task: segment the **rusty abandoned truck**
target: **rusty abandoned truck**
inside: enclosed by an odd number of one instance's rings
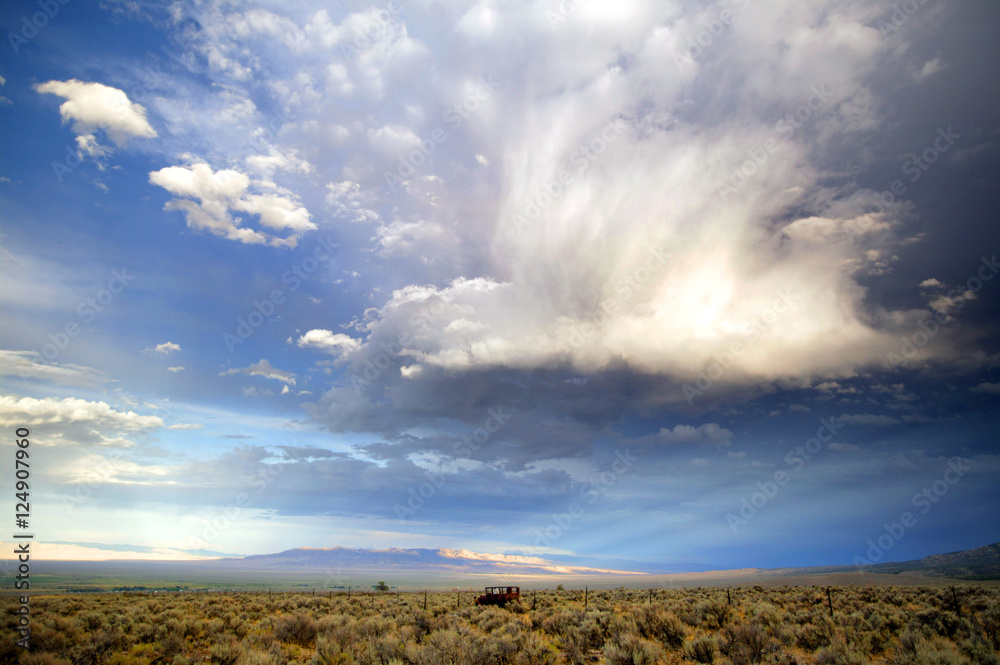
[[[518,586],[507,586],[505,587],[485,587],[485,594],[479,597],[476,601],[476,605],[496,605],[503,608],[509,602],[520,602],[520,591]]]

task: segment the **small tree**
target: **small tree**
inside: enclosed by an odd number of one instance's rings
[[[563,584],[558,584],[556,589],[557,591],[561,591],[565,590]]]
[[[375,588],[377,589],[375,590],[382,592],[387,591],[389,590],[389,586],[387,585],[385,581],[379,581]]]

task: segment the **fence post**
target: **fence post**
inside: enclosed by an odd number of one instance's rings
[[[588,605],[589,587],[585,586],[585,609],[586,609]]]
[[[827,587],[827,591],[829,610],[831,618],[833,618],[834,614],[832,604],[832,598],[831,591],[829,587]]]
[[[423,608],[426,612],[427,606],[427,591],[425,589],[424,599],[424,603]]]

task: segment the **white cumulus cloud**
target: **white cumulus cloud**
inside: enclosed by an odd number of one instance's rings
[[[83,423],[132,431],[163,427],[164,421],[158,416],[141,415],[133,411],[118,411],[102,400],[97,402],[74,398],[67,398],[60,400],[53,398],[36,399],[28,397],[0,396],[0,423],[5,426],[55,424],[70,424]]]
[[[142,105],[131,102],[122,90],[94,82],[86,82],[73,79],[66,81],[49,81],[35,86],[36,92],[57,95],[67,100],[60,105],[60,114],[64,123],[71,123],[80,152],[94,156],[108,153],[108,148],[100,144],[96,135],[97,130],[103,131],[117,147],[122,147],[129,138],[153,138],[158,135],[146,118],[146,110]]]
[[[361,344],[359,340],[342,333],[334,333],[330,330],[318,329],[313,329],[300,336],[296,343],[299,347],[316,349],[339,356],[345,355],[357,350]]]
[[[233,169],[214,170],[206,163],[200,162],[185,166],[171,166],[149,173],[150,182],[165,189],[179,198],[166,202],[164,210],[178,210],[184,213],[189,227],[206,230],[216,235],[247,244],[270,244],[274,246],[296,247],[300,234],[317,228],[306,208],[300,204],[295,195],[269,181],[253,179],[241,172]],[[246,225],[238,213],[244,213],[257,218],[259,225],[277,232],[289,232],[284,236],[278,236]]]
[[[156,353],[164,355],[168,355],[180,351],[181,347],[177,344],[170,341],[159,344],[154,347],[149,347],[144,350],[148,353]]]

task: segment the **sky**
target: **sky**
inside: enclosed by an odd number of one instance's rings
[[[118,551],[242,555],[305,547],[414,547],[628,559],[691,569],[799,566],[904,560],[1000,541],[1000,459],[996,450],[1000,401],[1000,229],[1000,6],[991,2],[570,0],[341,2],[45,0],[3,3],[0,72],[0,412],[3,464],[12,465],[17,427],[31,430],[31,529],[39,542]]]

